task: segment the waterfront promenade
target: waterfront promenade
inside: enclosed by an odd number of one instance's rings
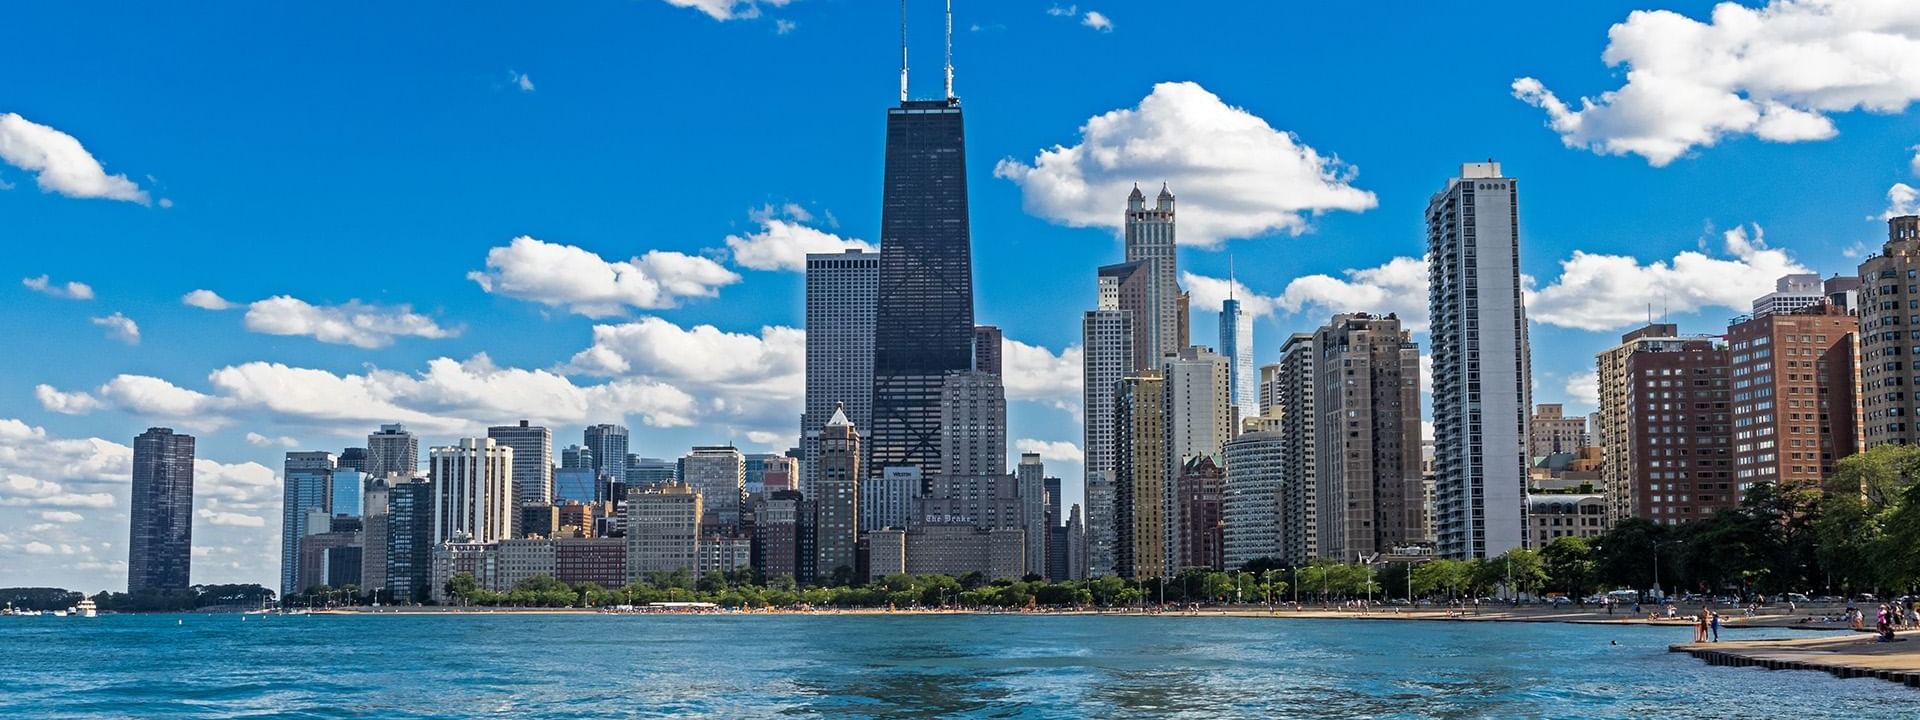
[[[1920,650],[1919,643],[1911,642],[1915,633],[1907,633],[1896,642],[1880,642],[1870,633],[1848,632],[1844,634],[1802,638],[1677,644],[1670,646],[1670,651],[1687,653],[1712,665],[1743,667],[1759,667],[1776,670],[1814,670],[1827,672],[1843,678],[1877,678],[1920,688]]]

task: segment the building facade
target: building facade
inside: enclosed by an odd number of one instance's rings
[[[1321,557],[1345,563],[1360,562],[1377,553],[1430,541],[1425,512],[1426,497],[1421,459],[1419,350],[1395,316],[1378,317],[1362,313],[1338,315],[1316,332],[1314,345],[1319,354],[1316,364],[1316,503]]]
[[[530,425],[528,420],[520,420],[517,425],[489,427],[487,436],[501,446],[509,448],[513,451],[513,464],[511,468],[511,484],[515,506],[530,504],[550,504],[554,502],[553,458],[552,433],[547,427]],[[514,527],[511,537],[521,537],[520,528]]]
[[[1820,296],[1818,303],[1735,321],[1728,329],[1735,479],[1742,493],[1754,483],[1769,482],[1804,489],[1817,489],[1834,473],[1838,461],[1860,450],[1858,320]]]
[[[1146,361],[1138,367],[1156,367],[1161,358],[1187,346],[1187,337],[1180,331],[1185,324],[1178,278],[1175,230],[1175,197],[1164,185],[1151,208],[1146,205],[1144,195],[1136,185],[1128,197],[1124,229],[1126,262],[1140,264],[1144,275],[1143,306],[1134,316],[1136,327],[1135,341]]]
[[[1628,358],[1627,410],[1631,419],[1628,432],[1632,437],[1632,483],[1628,488],[1637,517],[1662,524],[1678,524],[1709,518],[1717,511],[1737,507],[1741,494],[1733,479],[1729,352],[1725,346],[1709,340],[1691,340],[1672,350],[1636,352]]]
[[[1663,352],[1677,349],[1699,337],[1685,338],[1680,336],[1676,325],[1668,323],[1651,323],[1623,334],[1621,343],[1596,355],[1596,374],[1599,404],[1593,429],[1602,452],[1601,480],[1599,489],[1608,503],[1608,527],[1626,518],[1641,517],[1634,503],[1637,494],[1631,490],[1635,485],[1634,434],[1631,430],[1634,420],[1630,412],[1628,400],[1632,387],[1628,372],[1628,360],[1638,352]]]
[[[1187,460],[1178,478],[1182,557],[1179,569],[1199,568],[1225,570],[1223,501],[1224,491],[1224,470],[1209,457],[1199,456]]]
[[[681,459],[680,480],[702,496],[704,517],[703,525],[709,529],[739,528],[746,495],[746,465],[744,455],[732,446],[697,446],[686,456]]]
[[[1280,497],[1279,538],[1282,562],[1298,566],[1320,557],[1320,539],[1318,497],[1317,405],[1316,401],[1318,354],[1313,334],[1294,334],[1283,344],[1274,383],[1275,406],[1271,413],[1281,418],[1277,431],[1283,440],[1278,452],[1280,460],[1278,491]]]
[[[631,581],[641,579],[648,573],[682,570],[693,573],[699,562],[699,546],[702,536],[702,498],[691,486],[680,483],[668,483],[644,488],[629,489],[625,508],[626,577]]]
[[[377,432],[367,435],[367,462],[363,471],[374,477],[383,477],[390,473],[398,474],[404,477],[413,477],[420,471],[418,438],[401,424],[382,424]]]
[[[299,576],[302,539],[316,532],[324,532],[326,528],[311,528],[310,523],[317,513],[322,519],[331,515],[332,477],[336,465],[335,455],[327,452],[287,452],[283,471],[283,504],[282,508],[280,597],[304,592]]]
[[[1230,397],[1239,417],[1252,417],[1260,414],[1258,379],[1255,373],[1252,316],[1242,311],[1240,302],[1231,296],[1233,286],[1230,279],[1229,291],[1230,297],[1223,301],[1219,321],[1219,351],[1230,363]]]
[[[1281,544],[1281,487],[1283,474],[1285,438],[1278,430],[1242,433],[1223,447],[1224,472],[1221,503],[1224,527],[1222,556],[1226,568],[1236,568],[1262,558],[1278,561],[1283,556]]]
[[[1188,347],[1162,359],[1166,443],[1163,491],[1165,534],[1163,567],[1177,571],[1183,557],[1179,478],[1188,460],[1200,457],[1218,458],[1225,443],[1233,436],[1234,420],[1230,394],[1230,364],[1226,358],[1200,347]]]
[[[1914,320],[1920,300],[1920,215],[1889,218],[1888,239],[1879,254],[1863,260],[1858,269],[1862,286],[1858,289],[1863,427],[1863,445],[1868,448],[1889,444],[1920,444],[1920,392],[1912,388],[1920,385],[1920,358],[1913,357],[1914,333],[1920,333],[1920,323]]]
[[[806,260],[806,373],[805,404],[801,424],[801,481],[798,489],[811,495],[817,480],[818,434],[837,407],[843,407],[850,421],[863,429],[871,426],[875,324],[881,255],[851,248],[843,253],[808,253]]]
[[[1168,501],[1165,381],[1158,374],[1141,374],[1124,378],[1117,386],[1114,417],[1116,444],[1116,460],[1114,506],[1116,572],[1123,577],[1135,580],[1167,576]]]
[[[1437,541],[1440,554],[1454,558],[1492,557],[1525,545],[1525,490],[1529,463],[1527,444],[1531,386],[1530,356],[1520,274],[1517,180],[1503,175],[1497,162],[1463,164],[1461,174],[1431,198],[1427,212],[1435,464]]]
[[[510,538],[515,516],[512,476],[513,449],[498,444],[490,438],[466,438],[454,446],[434,447],[429,450],[430,475],[438,492],[435,507],[433,538],[435,542],[488,543]]]
[[[850,574],[858,568],[857,554],[859,534],[862,437],[845,413],[836,411],[820,431],[820,472],[814,504],[814,571],[824,578],[831,578],[842,566]]]
[[[152,427],[134,438],[130,500],[127,590],[129,594],[166,590],[185,590],[191,583],[195,438],[163,427]]]
[[[1529,426],[1529,453],[1531,458],[1560,453],[1572,453],[1591,445],[1591,438],[1587,428],[1587,418],[1583,416],[1565,417],[1563,405],[1556,403],[1536,404]]]
[[[617,482],[626,482],[626,461],[628,457],[629,435],[627,428],[616,424],[597,424],[586,427],[582,443],[589,451],[594,470],[603,478],[609,478]]]

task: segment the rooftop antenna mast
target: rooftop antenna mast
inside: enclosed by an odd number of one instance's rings
[[[1237,283],[1235,279],[1232,256],[1229,253],[1229,300],[1234,299],[1234,290]]]
[[[947,0],[946,5],[945,73],[945,97],[950,105],[955,100],[954,85],[954,76],[952,56],[952,40],[953,36],[952,11],[952,0]]]
[[[908,71],[907,48],[907,27],[906,0],[900,0],[900,34],[901,56],[900,81],[899,94],[901,103],[905,103],[908,99]]]

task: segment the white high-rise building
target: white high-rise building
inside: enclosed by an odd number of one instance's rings
[[[1795,310],[1815,306],[1828,300],[1821,275],[1810,273],[1806,274],[1790,274],[1776,279],[1776,290],[1752,301],[1752,314],[1755,319],[1770,315],[1790,313]]]
[[[513,449],[514,455],[512,481],[515,508],[529,503],[546,504],[553,502],[553,456],[551,430],[542,426],[533,426],[526,420],[521,420],[517,425],[497,426],[488,428],[488,437],[494,439],[498,444]],[[520,514],[517,510],[513,513],[513,537],[521,537]]]
[[[1525,545],[1525,495],[1529,461],[1530,357],[1518,258],[1517,180],[1503,175],[1497,162],[1463,164],[1459,177],[1449,179],[1445,188],[1431,198],[1427,211],[1432,355],[1436,540],[1438,553],[1453,558],[1492,557]]]
[[[460,440],[457,446],[431,448],[429,452],[430,474],[437,493],[434,514],[433,542],[438,543],[488,543],[509,538],[514,514],[512,476],[513,450],[488,438],[468,438]]]
[[[1224,526],[1224,560],[1227,568],[1238,568],[1253,560],[1267,558],[1278,561],[1282,558],[1281,548],[1280,515],[1284,438],[1279,432],[1261,431],[1241,434],[1224,446],[1225,470],[1222,510]]]
[[[1131,271],[1131,264],[1102,269],[1099,276],[1097,307],[1083,316],[1083,476],[1086,501],[1087,568],[1092,577],[1112,574],[1115,564],[1113,519],[1115,440],[1113,417],[1115,388],[1118,382],[1135,370],[1134,324],[1132,313],[1121,308],[1120,297],[1122,282]]]
[[[703,512],[702,523],[704,528],[738,528],[746,495],[746,469],[745,456],[732,446],[695,446],[690,455],[681,458],[680,480],[702,496]]]
[[[804,412],[801,421],[801,472],[799,488],[808,499],[814,498],[818,477],[819,433],[841,405],[850,421],[864,432],[871,429],[876,298],[878,294],[880,254],[853,249],[840,253],[813,253],[806,256],[806,359]]]
[[[1163,522],[1165,526],[1166,568],[1181,568],[1181,523],[1186,515],[1180,509],[1178,479],[1188,461],[1199,456],[1219,460],[1222,448],[1233,435],[1233,421],[1229,389],[1230,371],[1227,359],[1203,347],[1189,347],[1164,360],[1162,374],[1165,384],[1166,435],[1167,439]]]
[[[998,475],[1005,474],[1007,441],[1005,392],[1000,374],[975,371],[949,373],[944,379],[940,401],[941,415],[940,443],[945,475],[956,477]]]

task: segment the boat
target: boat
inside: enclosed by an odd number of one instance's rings
[[[68,613],[66,610],[58,609],[51,611],[53,617],[57,617],[62,618],[67,617]]]
[[[93,618],[97,616],[97,608],[95,603],[90,599],[84,598],[74,607],[74,612],[78,617],[87,618]]]

